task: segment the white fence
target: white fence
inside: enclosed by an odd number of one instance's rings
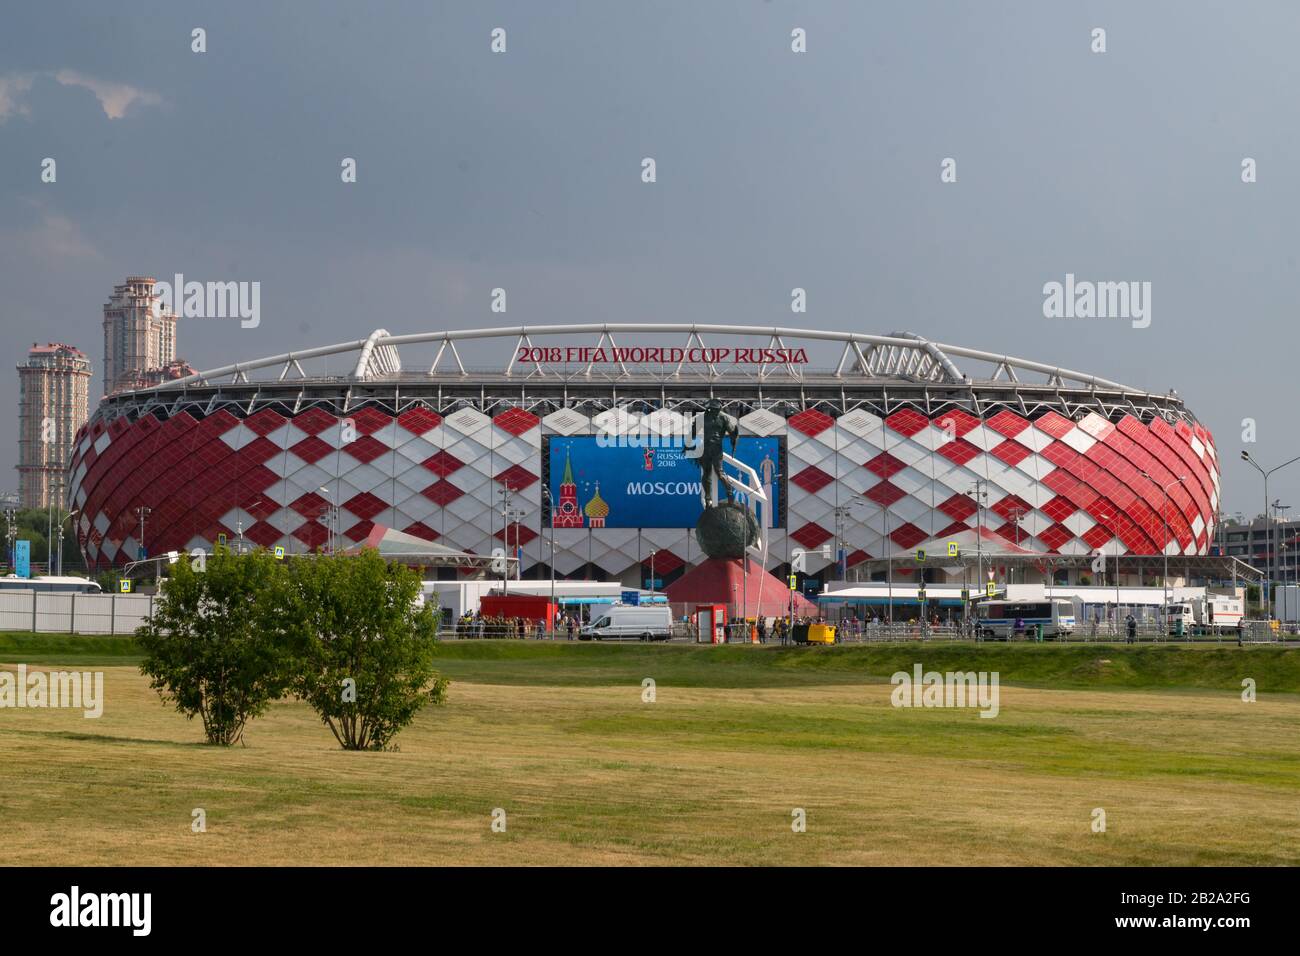
[[[0,631],[31,631],[47,633],[130,634],[152,614],[154,597],[150,595],[108,594],[61,594],[19,590],[0,593]]]

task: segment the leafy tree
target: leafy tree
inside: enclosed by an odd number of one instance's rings
[[[444,702],[447,683],[434,669],[436,625],[432,608],[415,606],[421,583],[417,573],[396,562],[388,563],[371,548],[358,555],[294,560],[290,568],[295,603],[292,612],[296,651],[294,692],[311,705],[345,750],[383,750],[393,738],[425,704]]]
[[[284,613],[289,603],[287,570],[265,550],[238,556],[220,548],[207,559],[206,571],[196,571],[184,560],[177,563],[149,621],[136,630],[136,638],[147,653],[140,670],[151,679],[151,686],[188,718],[200,715],[208,744],[230,745],[241,740],[248,721],[264,712],[269,702],[285,695],[292,679]]]

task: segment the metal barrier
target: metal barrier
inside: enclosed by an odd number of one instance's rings
[[[25,590],[0,592],[0,631],[31,631],[41,633],[69,633],[115,635],[130,635],[152,615],[154,599],[153,595],[47,593]]]

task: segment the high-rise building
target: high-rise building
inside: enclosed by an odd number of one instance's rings
[[[156,280],[150,277],[132,276],[123,284],[115,286],[109,301],[103,306],[104,347],[103,374],[105,395],[145,384],[150,370],[165,369],[176,361],[176,314],[161,309],[158,296],[154,291]]]
[[[55,343],[39,346],[34,343],[26,362],[17,366],[20,386],[19,419],[19,445],[20,501],[23,508],[44,508],[53,500],[61,500],[66,469],[71,459],[74,436],[88,418],[88,399],[91,364],[82,351],[70,345]]]

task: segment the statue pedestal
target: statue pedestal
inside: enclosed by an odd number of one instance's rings
[[[696,536],[700,549],[711,558],[741,559],[748,549],[758,538],[759,528],[752,511],[737,502],[724,502],[716,506],[705,508],[696,524]]]
[[[747,612],[749,616],[784,617],[789,613],[791,596],[787,582],[764,570],[756,559],[711,558],[691,569],[664,590],[676,617],[690,613],[698,604],[726,604],[732,619],[739,620]],[[817,616],[817,605],[796,592],[794,598],[794,616]]]

